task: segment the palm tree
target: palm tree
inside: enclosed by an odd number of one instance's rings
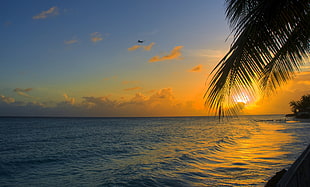
[[[291,101],[290,104],[292,111],[296,114],[300,112],[310,112],[310,94],[306,95],[303,95],[299,101]]]
[[[236,102],[232,99],[234,95],[245,95],[249,97],[253,97],[258,96],[255,94],[266,95],[275,92],[277,88],[293,78],[296,71],[300,71],[300,67],[309,57],[310,19],[309,14],[309,0],[226,0],[227,9],[226,14],[232,28],[232,32],[234,39],[228,52],[211,72],[212,77],[208,88],[204,96],[206,105],[220,116],[234,114],[237,112],[238,107],[234,107]]]

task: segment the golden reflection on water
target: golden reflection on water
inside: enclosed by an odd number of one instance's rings
[[[281,130],[285,129],[284,125],[280,123],[271,123],[257,122],[251,130],[250,135],[239,133],[233,144],[229,144],[220,152],[215,156],[217,163],[209,164],[209,163],[201,167],[206,169],[211,167],[217,171],[217,177],[223,177],[223,184],[232,184],[247,185],[264,183],[266,179],[271,176],[266,176],[266,170],[271,170],[280,164],[282,165],[289,164],[289,160],[278,159],[289,152],[281,151],[281,146],[294,140],[291,135],[287,133],[283,133]],[[245,128],[242,125],[234,124],[234,128],[239,129]],[[228,174],[232,178],[225,178]],[[221,168],[223,168],[223,172],[221,172]],[[250,132],[242,131],[248,133]],[[229,172],[227,173],[227,168]]]
[[[136,177],[141,175],[146,176],[165,178],[184,181],[193,186],[228,186],[241,186],[264,185],[269,178],[278,171],[292,162],[285,155],[289,153],[284,151],[283,146],[294,141],[292,135],[284,131],[287,128],[285,123],[271,122],[243,121],[238,120],[220,124],[214,121],[211,125],[203,120],[193,124],[181,126],[175,125],[163,125],[150,129],[143,129],[143,133],[136,130],[134,134],[152,139],[151,143],[140,147],[136,145],[136,155],[125,157],[117,161],[119,168],[127,168],[132,167],[130,171],[134,172]]]

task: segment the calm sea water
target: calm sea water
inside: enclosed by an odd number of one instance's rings
[[[222,122],[209,117],[142,118],[0,118],[0,186],[249,186],[253,185],[262,186],[276,172],[289,166],[294,161],[310,142],[310,121],[282,121],[284,116],[249,116]]]

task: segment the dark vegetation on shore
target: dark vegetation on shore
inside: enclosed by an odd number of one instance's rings
[[[308,95],[303,95],[300,100],[296,101],[292,101],[289,103],[291,107],[293,114],[289,114],[285,115],[288,117],[303,118],[309,119],[310,117],[310,94],[306,94]]]

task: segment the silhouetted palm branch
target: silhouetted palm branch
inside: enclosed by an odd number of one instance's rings
[[[234,38],[233,42],[229,51],[214,69],[211,74],[213,75],[208,89],[205,94],[206,102],[212,110],[216,111],[218,115],[233,114],[239,109],[235,107],[236,104],[231,97],[235,94],[245,94],[253,97],[257,94],[267,93],[275,91],[281,85],[294,77],[295,72],[299,70],[300,66],[309,55],[310,22],[309,11],[309,0],[226,0],[227,6],[226,13],[230,23],[233,28]]]

